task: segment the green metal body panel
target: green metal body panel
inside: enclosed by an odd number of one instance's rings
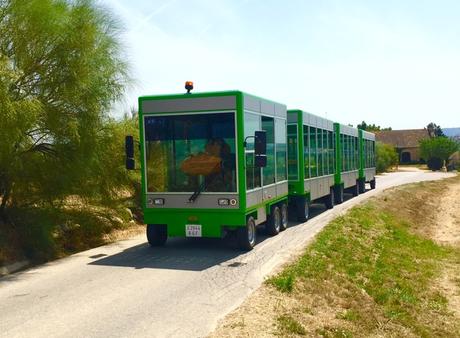
[[[185,224],[202,224],[202,237],[222,237],[222,227],[235,228],[245,224],[246,222],[246,213],[238,210],[234,211],[214,209],[197,209],[193,210],[189,209],[167,209],[155,210],[144,208],[144,220],[146,224],[167,224],[168,236],[173,237],[185,237]]]
[[[222,92],[213,92],[186,94],[181,94],[146,96],[139,97],[139,124],[140,136],[141,164],[142,202],[144,214],[144,222],[147,224],[167,224],[168,236],[175,237],[185,237],[185,224],[200,224],[202,227],[202,237],[222,237],[224,229],[235,229],[238,227],[246,226],[247,217],[251,215],[257,215],[257,209],[264,207],[268,216],[271,211],[271,207],[275,204],[283,201],[287,201],[287,194],[269,199],[258,205],[254,205],[249,208],[246,207],[246,196],[245,154],[244,145],[244,98],[246,94],[240,91],[226,91]],[[146,199],[147,193],[145,171],[145,164],[144,156],[145,152],[143,119],[145,115],[142,108],[144,101],[174,99],[207,98],[222,96],[236,96],[236,128],[237,132],[236,145],[238,188],[239,207],[236,209],[223,209],[215,208],[211,209],[185,208],[148,208]],[[177,113],[192,112],[195,110],[187,110],[181,111],[176,111],[166,113],[172,115]],[[199,112],[206,112],[200,109]],[[268,100],[263,101],[272,102]]]
[[[304,150],[305,145],[304,124],[314,128],[322,128],[318,126],[314,127],[304,123],[304,111],[296,109],[292,110],[288,110],[288,115],[291,119],[289,125],[295,124],[297,128],[297,136],[298,180],[289,180],[289,196],[291,201],[297,200],[299,198],[306,198],[306,200],[310,202],[314,198],[314,194],[305,187],[307,185],[304,183],[310,180],[312,181],[329,176],[330,174],[324,174],[309,178],[305,173],[306,164]],[[315,115],[307,113],[310,117]],[[315,117],[323,119],[318,116]],[[333,142],[336,142],[335,138]]]
[[[363,130],[359,129],[358,128],[359,138],[359,175],[359,179],[365,179],[364,168],[364,163],[365,165],[364,158],[364,149],[363,134]]]
[[[288,114],[294,115],[296,116],[297,138],[298,176],[298,180],[289,180],[288,184],[289,190],[289,196],[292,197],[296,196],[299,197],[307,197],[309,192],[305,190],[304,179],[305,181],[305,160],[303,152],[304,146],[303,127],[302,116],[303,112],[300,110],[288,110]]]
[[[340,136],[341,131],[339,123],[334,123],[335,143],[336,148],[335,149],[335,166],[334,183],[337,187],[343,184],[342,175],[342,152],[341,150],[342,148]]]

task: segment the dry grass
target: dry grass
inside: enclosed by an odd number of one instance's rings
[[[5,265],[20,260],[27,259],[34,263],[40,263],[69,255],[81,251],[133,236],[144,231],[145,227],[136,221],[139,216],[133,214],[125,205],[124,200],[114,201],[108,205],[87,201],[75,196],[66,199],[63,204],[58,207],[40,207],[36,206],[14,210],[10,210],[11,220],[8,224],[0,224],[0,265]]]
[[[283,336],[296,337],[307,336],[318,337],[460,337],[460,318],[456,301],[460,299],[460,247],[434,241],[439,225],[440,205],[447,196],[452,196],[451,187],[460,187],[460,176],[448,180],[415,184],[393,189],[340,217],[327,226],[307,249],[304,255],[288,266],[279,274],[269,279],[268,283],[258,290],[238,309],[226,317],[211,337],[270,337]],[[451,206],[453,215],[460,215],[460,203]]]

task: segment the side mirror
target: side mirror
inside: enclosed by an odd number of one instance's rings
[[[132,158],[126,158],[126,169],[129,170],[134,170],[135,168],[135,160]]]
[[[134,141],[133,136],[129,135],[128,134],[125,138],[125,153],[127,158],[134,158]]]
[[[258,155],[266,155],[267,149],[267,142],[266,131],[255,131],[255,136],[254,134],[255,142],[255,149],[254,147],[256,158],[257,156]]]
[[[266,155],[255,155],[254,162],[254,166],[259,168],[262,167],[266,167],[267,163],[267,159]]]
[[[127,170],[133,170],[135,169],[134,150],[134,141],[133,136],[129,135],[125,137],[125,147],[126,161],[125,165]]]

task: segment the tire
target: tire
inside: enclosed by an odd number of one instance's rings
[[[245,227],[242,227],[237,230],[237,237],[238,245],[241,250],[248,251],[252,250],[256,243],[256,227],[254,218],[251,216],[247,218],[247,223]]]
[[[360,194],[365,193],[365,179],[361,179],[357,182],[359,182],[359,192]]]
[[[326,196],[325,203],[326,208],[328,209],[332,209],[334,207],[335,203],[335,196],[334,189],[332,188],[330,188],[330,194]]]
[[[288,208],[285,202],[281,206],[281,218],[280,231],[283,231],[287,229],[288,225]]]
[[[340,186],[336,186],[334,190],[335,200],[335,204],[339,204],[343,203],[344,199],[344,189],[342,185],[338,185]]]
[[[271,215],[267,221],[266,226],[266,230],[268,235],[273,236],[277,235],[280,231],[281,227],[281,211],[279,207],[275,205],[272,209]]]
[[[163,246],[166,243],[167,239],[167,227],[166,225],[158,224],[148,224],[147,227],[146,232],[148,243],[153,247]]]
[[[296,205],[297,220],[301,222],[304,222],[308,220],[309,216],[309,203],[307,199],[305,198],[301,198],[303,199],[298,199]]]
[[[352,195],[355,197],[359,195],[360,194],[359,183],[360,181],[357,180],[356,183],[356,185],[352,187]]]
[[[376,187],[376,182],[375,177],[374,179],[370,181],[370,185],[371,189],[375,189]]]

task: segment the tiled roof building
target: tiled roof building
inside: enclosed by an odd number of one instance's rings
[[[399,155],[399,162],[401,163],[420,162],[420,154],[419,143],[421,140],[429,137],[428,131],[425,129],[409,129],[407,130],[397,130],[381,131],[375,132],[377,141],[388,144],[393,145],[396,149]]]

